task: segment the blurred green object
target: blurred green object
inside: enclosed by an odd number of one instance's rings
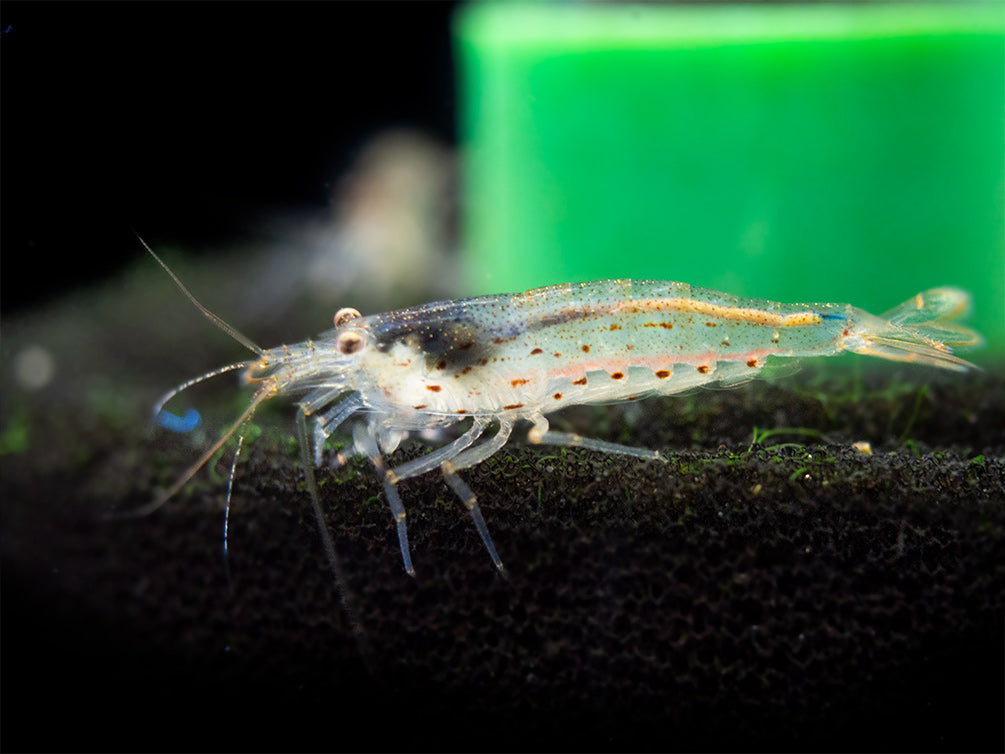
[[[988,340],[985,350],[969,355],[979,362],[1005,352],[1005,3],[903,5],[563,5],[477,4],[463,8],[454,21],[461,80],[461,125],[465,162],[465,244],[471,293],[501,292],[572,280],[625,277],[677,280],[743,295],[793,302],[849,302],[878,314],[930,286],[957,285],[974,294],[973,324]]]

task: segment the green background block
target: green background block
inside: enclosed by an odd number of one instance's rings
[[[465,243],[472,293],[501,292],[572,280],[626,277],[678,280],[743,295],[780,300],[849,302],[879,314],[927,287],[958,284],[975,295],[971,323],[985,335],[988,348],[970,355],[978,361],[1005,350],[1005,3],[976,4],[808,6],[473,5],[458,14],[455,30],[461,75],[461,129],[465,156]]]

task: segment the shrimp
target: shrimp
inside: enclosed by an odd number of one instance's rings
[[[229,371],[243,370],[243,382],[257,387],[246,409],[220,438],[199,457],[164,494],[140,510],[150,512],[171,498],[244,425],[263,402],[280,395],[298,395],[296,423],[308,490],[329,559],[338,571],[333,546],[324,523],[313,468],[321,465],[326,440],[354,418],[349,449],[337,456],[340,463],[354,453],[366,457],[383,489],[395,523],[404,570],[414,577],[404,506],[397,487],[400,481],[437,470],[466,508],[497,571],[506,573],[474,494],[458,473],[491,457],[507,443],[518,420],[529,422],[528,442],[580,448],[650,460],[667,460],[658,450],[627,446],[550,429],[546,413],[562,407],[668,395],[708,384],[733,385],[755,377],[770,359],[834,355],[844,351],[962,371],[975,366],[952,354],[952,347],[977,345],[981,337],[952,321],[968,309],[969,295],[954,287],[931,288],[879,317],[847,304],[788,304],[739,297],[681,283],[625,279],[555,285],[517,293],[448,300],[366,317],[351,307],[337,311],[333,328],[315,339],[264,350],[200,304],[148,245],[141,241],[188,298],[218,326],[252,351],[256,357],[211,371],[175,387],[158,402],[154,414],[159,418],[166,403],[185,388]],[[452,427],[463,422],[471,422],[455,439],[417,459],[393,466],[387,459],[409,432]],[[227,509],[237,461],[235,456],[228,487]],[[494,424],[495,433],[478,443]]]

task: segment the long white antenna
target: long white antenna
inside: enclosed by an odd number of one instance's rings
[[[257,345],[253,341],[200,303],[175,274],[166,264],[151,248],[139,234],[133,229],[134,233],[140,242],[150,254],[163,268],[186,297],[209,319],[222,330],[250,350],[259,355],[264,354],[264,349]]]

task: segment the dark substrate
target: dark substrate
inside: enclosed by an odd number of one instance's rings
[[[771,383],[566,413],[556,424],[603,438],[669,449],[670,464],[514,443],[464,476],[478,497],[510,578],[497,576],[463,508],[435,473],[402,483],[417,578],[403,573],[390,514],[369,469],[361,463],[319,472],[326,511],[366,640],[355,640],[337,596],[310,512],[295,449],[286,434],[266,432],[247,448],[236,481],[230,523],[230,586],[221,555],[224,483],[203,472],[163,510],[142,519],[100,520],[100,513],[141,505],[192,461],[193,450],[145,441],[140,429],[111,429],[85,416],[37,416],[44,437],[83,435],[92,451],[74,460],[24,452],[3,457],[3,744],[5,749],[784,749],[1001,750],[1005,553],[1005,386],[1000,370],[958,376],[877,363],[863,373],[840,363]],[[752,443],[754,429],[799,428]],[[425,452],[421,444],[406,441],[401,459]],[[871,441],[872,456],[852,447],[855,441]]]

